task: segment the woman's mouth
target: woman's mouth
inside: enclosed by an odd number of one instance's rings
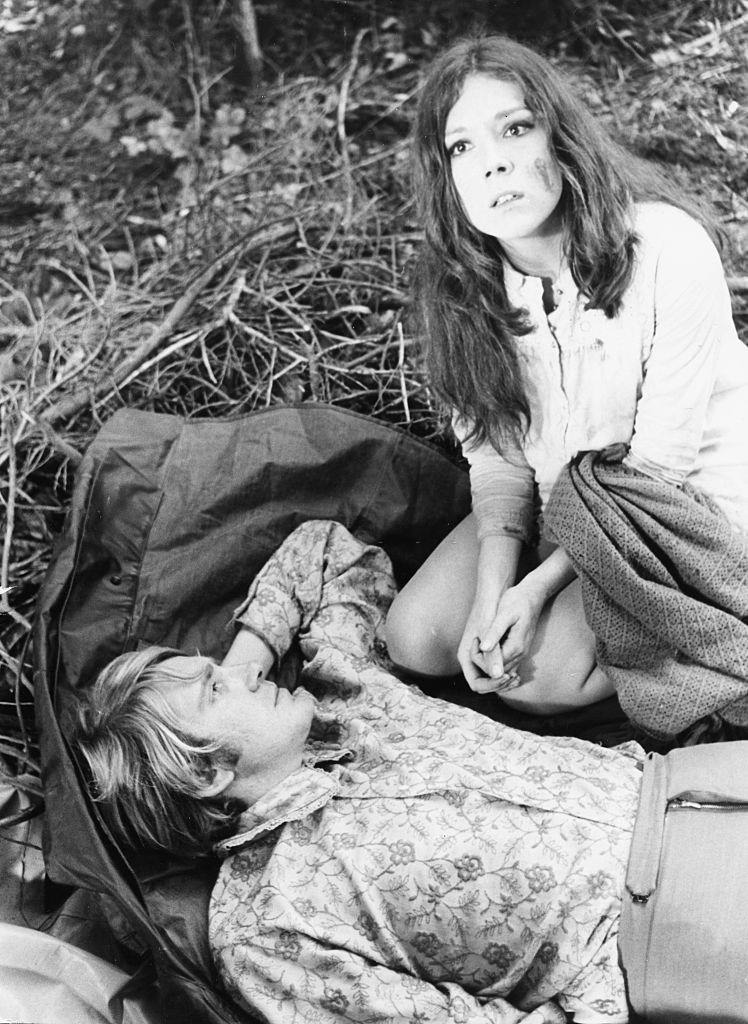
[[[494,199],[491,203],[491,208],[497,208],[502,207],[522,197],[522,193],[512,192],[504,192]]]

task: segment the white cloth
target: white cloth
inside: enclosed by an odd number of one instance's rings
[[[561,469],[579,451],[601,448],[619,442],[631,444],[627,462],[634,468],[678,485],[686,480],[713,498],[732,522],[748,531],[748,349],[739,341],[732,318],[731,302],[718,252],[704,229],[685,213],[668,205],[649,203],[636,208],[635,229],[639,239],[634,273],[618,315],[609,320],[600,309],[587,309],[567,268],[557,282],[558,307],[547,317],[543,308],[541,279],[525,276],[506,265],[505,272],[509,302],[528,310],[535,329],[517,342],[529,390],[531,426],[521,448],[502,459],[489,443],[474,447],[465,442],[462,447],[470,464],[473,501],[480,536],[510,533],[528,538],[531,534],[533,483],[537,483],[542,508]],[[456,436],[463,442],[468,430],[455,421]]]
[[[148,1024],[158,1024],[154,1008],[147,1005],[145,1000],[122,997],[118,994],[128,980],[126,974],[97,957],[49,935],[27,928],[0,922],[0,1021],[33,1021],[37,1024]]]

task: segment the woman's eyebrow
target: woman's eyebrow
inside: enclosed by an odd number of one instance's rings
[[[498,120],[505,119],[519,112],[526,113],[530,113],[529,108],[525,105],[522,105],[497,112],[493,117],[494,120]],[[468,128],[461,126],[450,127],[445,127],[445,139],[455,134],[465,133],[469,131]]]

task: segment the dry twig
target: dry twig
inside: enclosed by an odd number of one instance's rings
[[[96,383],[93,389],[94,398],[100,396],[131,377],[132,373],[154,353],[172,333],[206,286],[224,264],[240,250],[245,253],[259,249],[293,233],[293,224],[278,224],[271,228],[262,229],[248,242],[243,240],[232,245],[218,256],[198,275],[175,303],[164,321],[154,329],[149,338],[118,366],[109,379],[102,380]],[[72,419],[91,401],[91,392],[88,387],[81,387],[71,395],[45,410],[40,417],[44,422],[53,425]]]
[[[353,45],[349,65],[341,85],[337,111],[337,131],[340,144],[342,167],[345,182],[346,194],[346,201],[343,225],[345,231],[350,230],[353,211],[354,195],[354,183],[352,173],[345,122],[346,109],[351,85],[357,68],[360,48],[366,29],[362,29],[357,32]]]
[[[252,84],[256,85],[261,79],[263,61],[255,12],[252,0],[234,0],[235,5],[234,18],[236,29],[242,45],[243,53]]]

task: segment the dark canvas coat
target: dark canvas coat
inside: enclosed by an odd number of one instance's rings
[[[35,627],[35,687],[46,799],[44,850],[48,874],[54,881],[102,893],[142,947],[143,971],[158,974],[165,1021],[234,1022],[237,1014],[217,990],[203,938],[207,899],[216,869],[127,856],[112,839],[88,797],[64,736],[64,709],[72,694],[89,686],[97,670],[119,653],[156,642],[221,657],[233,637],[227,622],[250,580],[280,543],[298,524],[310,518],[338,520],[363,540],[381,544],[391,556],[399,583],[407,579],[435,546],[470,509],[468,476],[431,446],[374,420],[319,404],[271,409],[233,420],[191,420],[130,410],[118,411],[91,443],[78,473],[65,530],[58,543],[40,596]]]

